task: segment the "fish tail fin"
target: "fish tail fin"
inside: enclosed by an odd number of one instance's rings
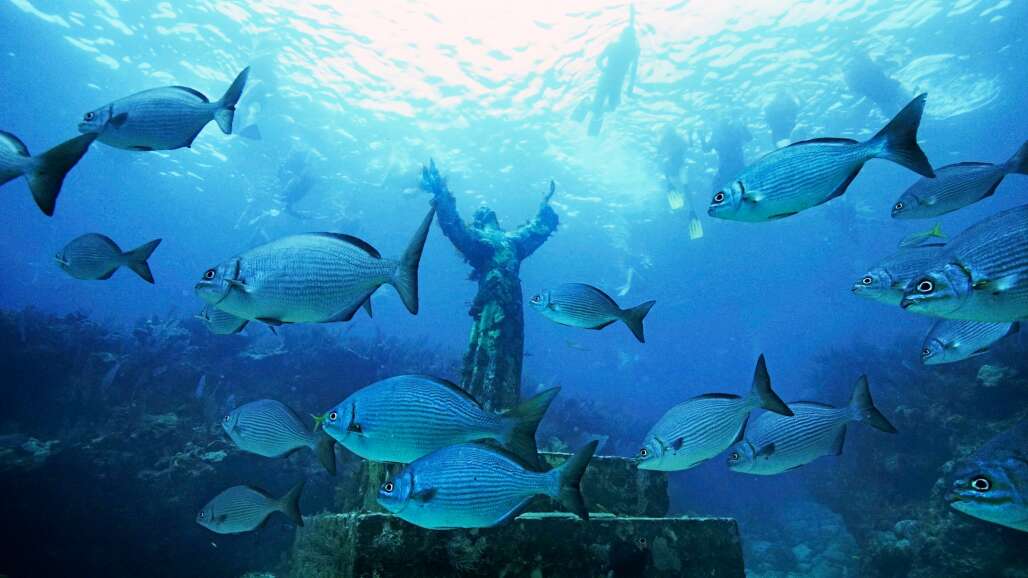
[[[849,405],[854,421],[862,421],[875,428],[888,433],[897,433],[896,429],[877,408],[874,404],[869,388],[868,380],[866,375],[862,375],[855,384]]]
[[[313,449],[314,449],[319,461],[328,473],[334,476],[336,472],[335,440],[322,430],[314,434],[315,438]]]
[[[305,485],[305,480],[301,480],[284,496],[279,501],[280,511],[286,515],[298,526],[304,526],[303,518],[299,506],[299,501]]]
[[[1028,141],[1025,141],[1016,153],[1009,159],[1005,165],[1005,169],[1009,173],[1028,174]]]
[[[535,437],[540,422],[543,418],[556,395],[560,392],[560,386],[546,390],[516,406],[504,415],[504,420],[509,427],[500,441],[506,447],[515,454],[537,469],[541,469]]]
[[[415,233],[397,265],[390,282],[395,288],[408,311],[413,314],[417,314],[419,309],[418,296],[418,269],[423,250],[435,212],[434,206],[428,213]]]
[[[232,126],[234,118],[235,106],[239,100],[244,89],[251,68],[247,67],[238,75],[223,96],[218,102],[218,107],[214,114],[214,117],[221,130],[226,134],[232,134]]]
[[[643,320],[647,315],[652,307],[656,302],[652,300],[626,310],[622,310],[622,320],[629,328],[639,342],[645,343]]]
[[[123,254],[128,267],[146,281],[152,284],[155,282],[147,261],[156,248],[161,243],[162,239],[156,239]]]
[[[897,115],[868,142],[876,146],[878,152],[875,156],[890,160],[922,175],[931,178],[936,177],[929,161],[917,142],[917,133],[924,109],[927,93],[922,93],[905,106]]]
[[[257,124],[251,124],[241,130],[238,134],[239,136],[249,140],[259,141],[262,140],[262,135]]]
[[[758,359],[754,373],[751,391],[750,395],[759,401],[759,407],[772,412],[787,416],[794,416],[793,412],[772,389],[770,377],[766,365],[765,357],[762,353]]]
[[[936,223],[932,229],[929,233],[930,237],[941,238],[946,238],[942,231],[941,223]]]
[[[32,167],[26,174],[30,190],[37,205],[46,215],[53,216],[57,199],[65,177],[86,152],[97,136],[96,134],[84,134],[69,140],[33,158]]]
[[[556,478],[556,490],[552,497],[557,498],[566,509],[574,513],[584,520],[589,520],[589,514],[581,492],[581,480],[593,455],[594,455],[600,440],[593,440],[573,455],[559,467],[551,471],[550,475]]]

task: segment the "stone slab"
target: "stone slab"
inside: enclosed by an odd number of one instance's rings
[[[745,578],[738,524],[731,518],[680,518],[622,517],[598,513],[587,522],[563,513],[525,513],[503,527],[473,530],[432,531],[413,526],[387,513],[322,514],[305,519],[305,527],[298,529],[291,555],[290,570],[291,578],[427,578],[431,577],[552,578],[660,578],[669,577]]]

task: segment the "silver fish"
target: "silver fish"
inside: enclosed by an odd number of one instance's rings
[[[1010,322],[1028,318],[1028,204],[1001,212],[974,225],[952,239],[930,265],[926,266],[906,288],[901,306],[912,312],[944,318],[992,322]]]
[[[311,432],[291,409],[280,402],[270,399],[262,399],[245,404],[229,412],[222,420],[222,427],[237,447],[244,451],[271,458],[283,457],[301,448],[309,448],[316,453],[323,466],[333,476],[336,470],[334,449],[335,441],[323,432]]]
[[[955,211],[992,195],[1007,175],[1013,173],[1028,174],[1028,142],[1025,142],[1017,152],[1006,162],[999,165],[981,162],[963,162],[949,165],[936,169],[936,177],[932,179],[921,179],[905,191],[893,206],[892,217],[900,219],[915,219],[936,217]]]
[[[540,468],[535,438],[537,428],[560,388],[556,387],[542,392],[506,413],[498,414],[483,409],[475,399],[451,382],[430,376],[416,375],[403,375],[376,382],[357,391],[317,419],[327,433],[349,450],[366,459],[383,462],[409,463],[436,450],[455,444],[488,439],[496,441],[533,467]]]
[[[67,244],[62,251],[55,255],[55,259],[62,270],[77,279],[90,280],[105,280],[110,278],[119,267],[125,265],[147,282],[153,284],[154,280],[147,261],[162,240],[157,239],[124,253],[113,240],[101,234],[89,233],[76,238]]]
[[[358,308],[366,305],[372,294],[383,284],[393,285],[407,309],[415,315],[418,310],[418,266],[434,214],[434,208],[426,215],[400,260],[383,259],[376,249],[361,239],[348,235],[332,233],[314,233],[290,236],[259,246],[207,270],[194,290],[205,301],[218,309],[242,319],[257,320],[272,325],[291,323],[323,323],[350,320]]]
[[[25,144],[13,134],[0,131],[0,186],[20,176],[25,176],[34,200],[39,208],[48,216],[52,216],[55,209],[56,201],[67,173],[75,166],[95,139],[97,135],[82,135],[67,141],[37,156],[31,156]]]
[[[1007,336],[1017,333],[1020,328],[1019,322],[1010,323],[1006,322],[997,323],[942,319],[935,323],[924,340],[921,353],[921,360],[926,365],[933,365],[957,362],[986,353],[993,344]]]
[[[197,515],[196,519],[197,523],[216,533],[229,534],[248,532],[260,527],[270,515],[276,512],[280,512],[286,515],[298,526],[304,525],[299,506],[299,501],[304,485],[303,480],[296,485],[282,498],[276,499],[261,489],[245,485],[234,486],[225,490],[209,501]]]
[[[692,398],[672,408],[649,431],[636,457],[638,469],[673,471],[688,469],[721,453],[739,439],[743,431],[750,412],[758,407],[787,416],[793,416],[792,411],[771,388],[771,383],[763,354],[757,361],[750,394],[745,397],[728,394],[707,394]]]
[[[986,521],[1028,533],[1028,422],[1021,421],[1009,430],[994,437],[970,456],[957,462],[947,478],[948,491],[945,498],[953,509]]]
[[[207,304],[196,317],[201,320],[211,333],[218,335],[227,335],[239,333],[247,326],[248,320],[240,318],[218,309]]]
[[[530,306],[545,317],[561,325],[598,330],[602,329],[619,320],[626,324],[638,341],[645,342],[643,326],[643,321],[656,301],[649,301],[628,309],[623,309],[609,296],[601,290],[590,285],[579,283],[567,283],[551,290],[545,290],[530,299]]]
[[[225,134],[231,134],[235,107],[243,91],[249,72],[248,66],[236,78],[220,100],[212,102],[203,94],[192,88],[181,86],[172,86],[146,90],[118,100],[85,114],[78,128],[81,133],[95,134],[100,142],[118,148],[140,151],[169,150],[190,146],[196,137],[211,120],[215,120]]]
[[[888,124],[869,140],[863,142],[842,138],[820,138],[798,142],[770,153],[751,165],[714,195],[708,213],[713,217],[737,221],[760,222],[784,218],[842,195],[867,161],[878,158],[890,160],[927,177],[935,176],[930,164],[917,142],[917,133],[927,95],[921,94],[900,111]]]
[[[743,439],[735,444],[729,452],[727,463],[733,471],[757,475],[775,475],[807,464],[822,456],[841,454],[848,423],[854,421],[863,422],[877,429],[890,433],[896,433],[895,429],[873,404],[866,376],[861,376],[856,383],[849,405],[840,409],[816,402],[792,402],[788,405],[796,414],[792,417],[786,418],[770,413],[762,414],[747,427]]]
[[[384,508],[410,523],[429,529],[477,528],[500,525],[516,516],[533,496],[543,494],[559,500],[564,507],[586,521],[589,515],[580,491],[580,481],[599,442],[593,440],[561,465],[547,472],[536,472],[511,454],[479,444],[462,444],[441,449],[415,461],[380,486],[377,500]]]
[[[891,305],[900,305],[906,287],[914,278],[936,259],[941,250],[940,245],[928,245],[919,247],[905,248],[891,255],[866,272],[852,287],[852,292],[858,296]]]

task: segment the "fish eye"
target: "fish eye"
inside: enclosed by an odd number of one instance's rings
[[[714,195],[713,200],[714,203],[721,203],[723,202],[725,198],[725,194],[723,192],[719,191]]]
[[[199,514],[199,518],[201,519],[203,519],[205,518],[205,514],[202,510]]]
[[[903,202],[898,202],[894,205],[893,209],[896,211],[899,211],[903,209],[905,205],[904,204]]]
[[[639,452],[640,457],[644,458],[648,457],[649,453],[648,449],[644,448],[641,448]]]
[[[971,488],[979,492],[987,492],[991,487],[991,483],[989,479],[984,476],[979,476],[972,479],[970,483]]]
[[[540,295],[536,295],[531,298],[531,302],[536,303],[537,303],[541,301],[541,297]]]
[[[865,286],[869,286],[873,284],[874,278],[869,275],[867,276],[866,276],[861,279],[861,283]]]
[[[213,269],[209,269],[204,273],[203,278],[206,280],[211,280],[215,278],[216,274],[216,270],[212,268]]]
[[[731,452],[729,456],[729,460],[734,462],[739,460],[740,456],[738,452]]]
[[[644,537],[639,537],[636,541],[636,542],[639,547],[644,548],[648,545],[648,540]]]
[[[86,112],[84,116],[84,120],[86,121],[90,121],[94,119],[96,115],[92,112]]]
[[[333,411],[328,414],[328,421],[332,422],[336,421],[338,417],[338,413],[335,411]]]
[[[382,489],[385,493],[391,493],[393,492],[395,487],[393,483],[388,481],[383,484]]]
[[[230,419],[230,415],[225,415],[223,419],[223,421],[227,423]]]
[[[926,279],[919,282],[917,286],[917,291],[923,294],[929,293],[933,291],[935,287],[933,282]]]

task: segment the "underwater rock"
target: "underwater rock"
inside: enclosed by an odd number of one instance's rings
[[[307,517],[304,528],[298,528],[291,556],[290,576],[294,578],[353,578],[365,576],[401,576],[408,578],[451,576],[577,578],[607,576],[612,578],[701,576],[719,578],[745,577],[738,527],[732,518],[687,518],[616,517],[597,513],[586,523],[572,515],[556,513],[531,513],[520,516],[506,526],[477,530],[433,531],[413,526],[390,514],[366,513],[361,514],[335,514]]]
[[[986,364],[979,369],[977,376],[977,382],[979,386],[989,388],[998,386],[1004,381],[1010,378],[1016,377],[1017,372],[1010,368],[1003,366],[990,365]]]

